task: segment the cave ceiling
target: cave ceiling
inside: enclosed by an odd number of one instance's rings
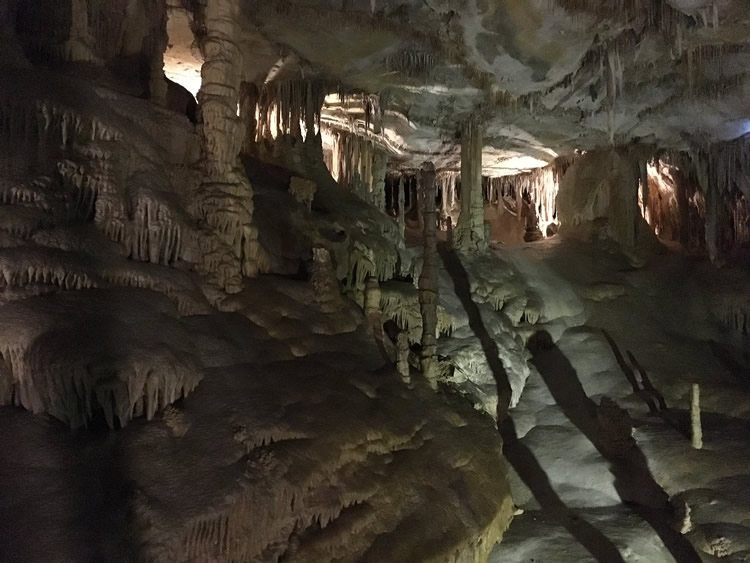
[[[681,148],[734,138],[750,132],[750,98],[747,81],[750,64],[750,8],[745,0],[628,0],[620,3],[592,0],[300,0],[242,0],[246,79],[260,84],[291,79],[321,79],[345,93],[377,95],[380,118],[378,135],[398,167],[417,167],[423,160],[433,160],[439,169],[459,168],[459,126],[472,114],[478,115],[485,128],[484,174],[498,176],[540,166],[559,156],[604,145],[622,145],[634,142]],[[362,130],[364,123],[363,103],[344,103],[336,96],[329,96],[322,120],[333,128]],[[169,55],[185,48],[184,32],[175,42],[171,30]]]

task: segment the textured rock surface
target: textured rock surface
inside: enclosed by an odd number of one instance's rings
[[[421,382],[408,389],[392,369],[376,371],[380,358],[356,308],[327,315],[312,305],[312,288],[299,282],[263,280],[251,283],[225,305],[239,312],[188,317],[181,324],[194,340],[191,352],[206,367],[204,380],[193,394],[149,423],[135,422],[104,441],[95,434],[74,437],[50,421],[3,409],[0,440],[7,449],[24,443],[23,453],[2,465],[2,511],[19,526],[42,517],[34,510],[45,510],[44,536],[32,539],[3,526],[0,553],[7,559],[42,560],[52,551],[60,556],[179,561],[200,559],[262,561],[285,556],[291,560],[314,561],[331,558],[349,561],[396,557],[401,560],[472,561],[484,559],[509,523],[513,507],[502,471],[499,437],[493,427],[461,399],[446,403]],[[93,480],[102,486],[81,497],[77,493]]]
[[[371,277],[392,278],[400,259],[398,228],[385,214],[336,186],[323,186],[294,224],[308,250],[296,256],[298,266],[305,263],[314,243],[331,245],[324,286],[335,307],[317,305],[313,283],[280,278],[242,279],[242,255],[226,242],[245,236],[242,223],[210,224],[190,203],[207,205],[206,164],[197,149],[201,139],[184,117],[149,103],[43,71],[11,70],[9,86],[0,90],[2,161],[0,183],[0,402],[24,409],[1,408],[3,451],[19,453],[0,462],[2,511],[10,525],[0,526],[0,558],[12,560],[140,560],[163,561],[224,560],[265,561],[283,556],[296,560],[381,560],[393,556],[403,560],[483,561],[514,514],[495,426],[458,396],[437,395],[422,382],[406,388],[392,366],[385,365],[360,308],[341,294],[337,275],[355,290]],[[288,176],[265,185],[290,202],[287,213],[301,207],[288,192]],[[34,521],[39,534],[18,535]]]
[[[686,139],[728,139],[747,133],[747,98],[743,94],[746,83],[748,23],[745,5],[740,0],[706,3],[631,1],[606,10],[600,3],[539,0],[401,2],[353,0],[342,7],[339,3],[292,0],[279,9],[260,1],[247,4],[264,38],[283,43],[306,60],[287,56],[285,73],[303,67],[307,75],[314,69],[370,93],[380,93],[383,115],[380,126],[393,155],[409,160],[414,169],[429,155],[438,169],[459,167],[459,146],[453,134],[480,103],[485,109],[485,175],[499,175],[538,166],[574,149],[590,149],[611,143],[624,144],[633,139],[649,139],[663,146],[687,148]],[[323,118],[340,130],[350,129],[338,103]]]
[[[590,152],[573,164],[562,179],[557,205],[564,232],[578,232],[582,234],[596,237],[609,238],[626,247],[633,248],[639,240],[650,234],[650,229],[642,217],[638,205],[638,179],[629,161],[615,151]]]

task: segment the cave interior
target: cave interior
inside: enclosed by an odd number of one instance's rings
[[[0,560],[12,562],[546,562],[750,562],[750,7],[743,0],[0,0]]]

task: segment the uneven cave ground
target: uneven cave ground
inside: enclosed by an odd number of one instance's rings
[[[484,562],[677,562],[750,561],[750,297],[750,182],[750,21],[744,0],[629,0],[613,7],[595,1],[318,0],[0,0],[0,561]]]

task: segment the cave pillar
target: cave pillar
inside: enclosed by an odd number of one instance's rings
[[[410,353],[408,333],[405,331],[398,332],[397,341],[397,371],[404,383],[408,385],[411,384],[409,360],[409,351]]]
[[[681,246],[685,249],[689,248],[690,244],[690,225],[691,221],[690,212],[690,207],[685,176],[679,171],[672,174],[675,179],[675,195],[678,209],[679,221],[679,239]]]
[[[205,5],[204,20],[206,35],[201,47],[204,55],[204,63],[201,70],[202,85],[198,95],[202,119],[200,129],[203,152],[204,181],[201,187],[200,207],[204,218],[222,237],[225,243],[231,247],[240,264],[243,275],[252,276],[257,275],[260,250],[257,239],[257,231],[252,221],[253,211],[252,189],[238,158],[244,135],[242,124],[237,114],[240,92],[242,66],[242,55],[239,44],[241,30],[239,25],[240,9],[238,0],[213,0]]]
[[[149,58],[150,69],[149,82],[149,96],[152,102],[165,107],[167,103],[167,83],[165,79],[164,68],[164,54],[167,48],[168,43],[167,24],[168,19],[166,2],[163,0],[154,0],[154,10],[148,12],[154,20],[159,22],[157,26],[155,36],[151,38],[150,45],[150,52],[146,53]]]
[[[244,138],[242,148],[242,152],[246,154],[251,154],[255,151],[258,126],[256,116],[256,110],[259,100],[259,95],[258,90],[255,84],[243,81],[240,86],[240,118],[243,124]]]
[[[400,175],[398,183],[398,225],[401,238],[401,243],[405,245],[405,215],[406,211],[405,206],[405,193],[406,187],[403,175]]]
[[[373,179],[372,198],[373,203],[379,210],[383,211],[385,208],[385,180],[387,164],[387,156],[384,152],[377,150],[374,155],[373,160],[373,170],[372,175]]]
[[[693,157],[697,179],[704,196],[706,209],[705,214],[705,240],[707,252],[712,263],[717,263],[720,258],[719,240],[720,236],[720,197],[718,186],[711,184],[709,178],[709,166],[708,155],[703,152],[698,152]]]
[[[437,212],[435,202],[435,168],[431,162],[425,162],[422,166],[420,176],[424,205],[424,253],[422,270],[418,282],[418,291],[422,323],[421,354],[421,367],[424,375],[433,389],[437,389],[437,347],[436,343],[438,288],[437,284],[438,262],[436,231]]]
[[[70,5],[70,10],[71,23],[69,33],[69,37],[65,44],[66,56],[67,61],[78,61],[93,62],[95,57],[91,49],[94,44],[94,40],[90,32],[88,21],[88,14],[89,8],[87,0],[71,0]]]
[[[471,118],[463,127],[461,138],[461,210],[456,230],[454,234],[457,249],[467,252],[481,250],[487,247],[484,223],[484,214],[482,184],[482,159],[483,137],[481,127],[476,118]]]

